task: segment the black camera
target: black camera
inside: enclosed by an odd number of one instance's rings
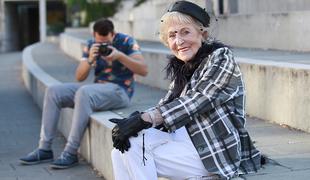
[[[105,43],[101,43],[103,44],[100,44],[99,49],[98,51],[99,55],[103,56],[107,56],[111,54],[112,51],[113,50],[108,47],[109,44]]]

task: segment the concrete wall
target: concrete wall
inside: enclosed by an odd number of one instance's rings
[[[159,0],[157,1],[148,1],[142,4],[137,8],[132,8],[132,2],[126,2],[122,9],[113,17],[113,21],[115,25],[115,29],[122,32],[133,35],[135,38],[139,39],[150,40],[154,40],[157,38],[156,33],[158,30],[157,21],[160,17],[160,15],[164,13],[167,2]]]
[[[218,17],[218,21],[214,26],[210,28],[211,35],[220,40],[232,46],[239,47],[252,48],[273,49],[293,51],[310,51],[310,42],[305,39],[310,39],[310,24],[306,22],[310,19],[310,11],[291,11],[284,13],[265,13],[243,14],[238,14]],[[158,41],[158,27],[161,15],[166,11],[169,3],[166,1],[154,1],[151,0],[136,8],[125,8],[113,17],[115,24],[117,30],[133,35],[137,39],[143,40]],[[300,1],[296,1],[295,9],[307,8],[310,1]],[[242,0],[243,8],[247,9],[251,4]],[[267,1],[274,6],[281,4],[279,1]],[[293,3],[292,1],[286,0],[287,4]],[[204,1],[199,1],[203,7]],[[290,5],[285,5],[283,10]],[[257,5],[258,11],[261,5]],[[259,1],[250,1],[258,3]],[[209,0],[207,3],[211,3]],[[216,9],[216,3],[214,5]]]
[[[165,78],[166,74],[164,70],[166,66],[168,61],[167,58],[168,53],[157,51],[159,52],[153,51],[155,50],[144,49],[142,48],[143,55],[146,60],[147,61],[145,61],[149,68],[148,69],[148,75],[145,77],[140,76],[136,76],[136,80],[144,84],[162,89],[167,89],[170,83],[170,81],[166,79]]]
[[[245,15],[234,15],[226,17],[219,18],[217,32],[214,33],[217,34],[217,38],[225,43],[235,47],[257,48],[266,49],[273,49],[295,51],[310,51],[310,41],[306,40],[310,38],[310,24],[306,22],[310,19],[310,11],[301,11],[297,12],[269,14]]]
[[[237,5],[238,3],[238,13],[245,14],[267,13],[276,12],[281,12],[302,11],[309,11],[310,9],[310,1],[308,0],[238,0]]]
[[[123,8],[113,17],[113,21],[117,30],[132,35],[137,39],[154,41],[158,41],[158,34],[160,18],[168,9],[169,5],[174,1],[160,0],[149,0],[138,7],[134,9],[132,6],[132,1],[125,2]],[[204,7],[206,2],[203,0],[190,0]]]
[[[10,5],[9,5],[4,2],[11,2],[7,0],[0,0],[0,52],[4,52],[16,50],[18,47],[17,41],[18,29],[11,26],[9,25],[15,24],[15,23],[18,19],[16,9],[13,8],[12,4]]]
[[[5,7],[4,15],[5,17],[4,30],[3,35],[4,33],[3,42],[4,42],[3,45],[4,51],[15,51],[19,49],[20,48],[19,41],[20,37],[19,36],[19,27],[17,27],[17,26],[19,19],[17,9],[15,5],[11,4],[6,4]]]
[[[300,65],[281,62],[282,63],[255,60],[251,59],[237,58],[244,76],[247,97],[246,102],[246,109],[248,114],[269,121],[279,124],[282,124],[308,132],[310,132],[310,123],[309,119],[310,115],[310,93],[309,89],[310,85],[310,65]]]
[[[83,48],[85,41],[85,40],[80,39],[73,36],[67,35],[65,36],[67,37],[62,37],[66,35],[62,33],[60,36],[60,45],[61,49],[65,51],[68,55],[76,59],[80,59],[82,56]],[[76,43],[71,43],[74,42]]]
[[[251,14],[272,13],[288,12],[299,11],[308,11],[310,8],[310,1],[306,0],[223,0],[223,13],[224,15],[235,14]],[[207,1],[207,5],[208,12],[212,12],[213,11],[215,15],[219,15],[220,14],[219,9],[219,1],[221,0],[205,0]],[[210,11],[210,9],[208,6],[212,6],[213,9]]]

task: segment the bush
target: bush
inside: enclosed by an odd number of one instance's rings
[[[67,23],[71,24],[73,23],[77,24],[76,20],[77,22],[78,20],[78,25],[76,26],[88,26],[89,23],[103,17],[110,17],[114,15],[116,13],[121,0],[114,0],[113,2],[109,3],[105,3],[100,0],[64,0],[67,6],[68,17],[70,22]]]

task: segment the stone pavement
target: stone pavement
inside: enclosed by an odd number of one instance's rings
[[[36,147],[38,142],[41,118],[41,113],[39,108],[33,101],[23,84],[21,76],[21,53],[0,54],[0,137],[0,180],[59,180],[67,180],[72,179],[76,180],[95,179],[100,179],[87,163],[83,159],[78,167],[62,171],[56,171],[48,168],[48,164],[44,164],[31,166],[23,166],[19,164],[18,159],[22,156],[31,151]],[[63,137],[59,134],[56,139],[53,147],[55,155],[58,156],[63,148],[65,141]]]
[[[271,159],[267,165],[266,165],[260,170],[256,174],[243,176],[237,179],[260,180],[264,179],[285,180],[305,180],[310,179],[310,134],[279,125],[266,122],[249,116],[246,126],[254,141],[256,146]],[[59,49],[57,45],[49,43],[45,43],[33,50],[34,59],[38,64],[41,67],[48,73],[57,79],[64,82],[74,80],[74,70],[78,63],[78,62],[66,55]],[[137,91],[138,96],[134,96],[133,103],[134,108],[128,108],[116,111],[114,112],[127,114],[135,110],[143,110],[147,109],[146,104],[149,105],[151,100],[155,104],[164,93],[164,91],[158,89],[152,88],[138,84]],[[44,53],[54,54],[57,56],[47,56]]]

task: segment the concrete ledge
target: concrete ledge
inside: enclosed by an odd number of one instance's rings
[[[105,178],[105,179],[110,180],[114,179],[113,172],[111,156],[111,152],[113,148],[113,145],[111,137],[111,133],[112,133],[111,129],[113,128],[114,124],[108,121],[108,119],[115,118],[120,118],[120,116],[119,116],[114,113],[110,111],[106,111],[104,112],[94,113],[91,117],[92,120],[90,126],[90,151],[90,155],[89,159],[86,159],[101,173],[102,173]]]
[[[310,132],[310,123],[309,119],[310,115],[310,94],[309,90],[310,84],[310,65],[305,65],[280,62],[269,62],[244,58],[237,58],[244,76],[244,78],[246,85],[247,95],[246,108],[249,115],[280,124],[282,124],[308,132]]]
[[[42,109],[45,90],[48,86],[55,84],[59,84],[60,82],[52,77],[46,73],[33,61],[32,54],[32,49],[39,44],[35,44],[25,48],[22,54],[23,63],[22,68],[22,76],[26,87],[30,93],[33,97],[35,101],[41,109]]]
[[[60,36],[60,45],[62,50],[66,52],[66,54],[67,54],[76,59],[80,59],[82,57],[83,47],[82,45],[86,42],[84,40],[77,38],[73,36],[67,35],[66,37],[62,37],[66,35],[63,32]],[[76,43],[71,43],[74,42]]]
[[[270,61],[235,57],[239,64],[244,77],[247,92],[246,109],[248,114],[255,117],[279,124],[285,124],[298,129],[308,132],[310,132],[310,123],[308,119],[310,116],[310,94],[309,90],[310,84],[310,66],[303,64],[296,64],[280,62],[274,62]],[[163,78],[166,76],[163,70],[167,63],[167,58],[168,52],[160,50],[148,49],[142,47],[143,54],[149,67],[149,73],[147,77],[137,77],[138,81],[144,84],[163,89],[167,89],[169,82]],[[77,46],[80,42],[80,40],[73,40],[72,35],[64,34],[60,38],[70,39],[69,46]],[[73,51],[65,51],[69,48],[63,48],[64,52],[74,57]]]
[[[306,40],[309,33],[309,24],[305,23],[310,17],[310,11],[295,11],[297,12],[279,13],[263,13],[250,15],[246,14],[242,14],[226,16],[220,18],[218,26],[218,39],[221,39],[222,41],[235,47],[257,48],[268,49],[273,49],[295,51],[303,51],[307,52],[310,51],[310,43]]]

